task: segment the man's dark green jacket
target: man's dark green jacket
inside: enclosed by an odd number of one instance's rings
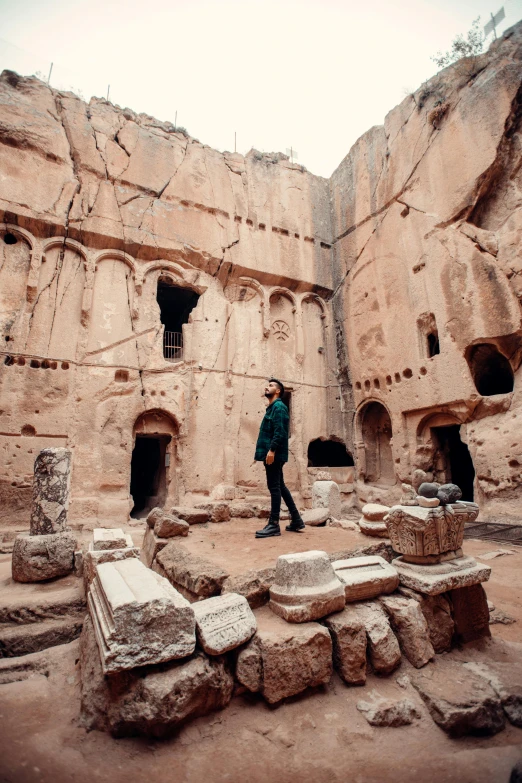
[[[281,400],[277,399],[267,407],[266,412],[261,424],[255,452],[255,460],[260,461],[264,461],[269,450],[275,451],[275,460],[283,462],[288,462],[289,413],[287,406]]]

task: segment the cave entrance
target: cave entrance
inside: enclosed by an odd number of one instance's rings
[[[514,375],[512,367],[508,359],[492,344],[478,344],[471,347],[466,356],[477,391],[483,396],[490,396],[512,392],[514,388]]]
[[[171,439],[170,435],[159,436],[137,435],[132,455],[130,491],[134,504],[131,514],[131,518],[144,518],[154,506],[163,506],[166,498],[166,461],[167,448]]]
[[[164,341],[163,350],[164,358],[171,361],[183,360],[183,325],[188,323],[190,313],[198,302],[199,294],[190,289],[177,286],[168,278],[160,276],[157,287],[157,300],[160,310],[160,319],[164,327]]]
[[[354,465],[354,461],[352,456],[347,450],[345,446],[342,442],[318,438],[310,442],[307,453],[308,461],[308,467],[345,467]]]
[[[395,481],[395,474],[393,460],[391,438],[392,440],[392,428],[391,421],[388,411],[380,402],[370,402],[363,409],[361,415],[361,431],[365,454],[365,479],[366,483],[393,485]]]
[[[456,424],[447,426],[431,427],[432,441],[435,449],[433,463],[435,480],[440,483],[454,483],[462,489],[462,499],[468,501],[474,501],[474,485],[475,471],[468,447],[461,439],[460,432],[460,425]]]

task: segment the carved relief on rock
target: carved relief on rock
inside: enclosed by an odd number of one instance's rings
[[[476,520],[479,511],[478,506],[473,503],[460,501],[454,504],[432,508],[428,508],[408,506],[393,506],[385,518],[389,536],[394,549],[407,557],[422,558],[432,556],[438,556],[444,553],[458,551],[462,546],[464,531],[464,522]]]

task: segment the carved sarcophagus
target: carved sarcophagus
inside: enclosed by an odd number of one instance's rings
[[[465,522],[475,521],[480,510],[475,503],[460,501],[435,508],[428,508],[409,506],[393,506],[384,519],[393,548],[402,554],[407,562],[436,562],[445,553],[455,553],[454,557],[459,555],[463,540]]]

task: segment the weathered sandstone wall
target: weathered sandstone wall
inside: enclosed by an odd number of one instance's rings
[[[384,125],[370,129],[354,146],[331,178],[334,248],[334,308],[338,330],[342,328],[346,346],[343,366],[353,388],[353,403],[346,417],[346,433],[357,454],[358,489],[362,496],[397,498],[400,480],[410,480],[414,469],[426,470],[442,480],[449,477],[449,461],[463,462],[462,446],[447,443],[448,426],[460,427],[460,440],[468,445],[475,472],[475,498],[489,516],[518,515],[522,460],[520,371],[521,323],[519,271],[521,262],[522,195],[521,186],[522,28],[517,25],[480,57],[463,60],[437,75],[387,115]],[[510,365],[505,373],[514,373],[514,391],[494,394],[503,371],[503,362]],[[438,337],[440,353],[430,355],[429,334]],[[489,388],[479,383],[485,372],[490,380]]]

